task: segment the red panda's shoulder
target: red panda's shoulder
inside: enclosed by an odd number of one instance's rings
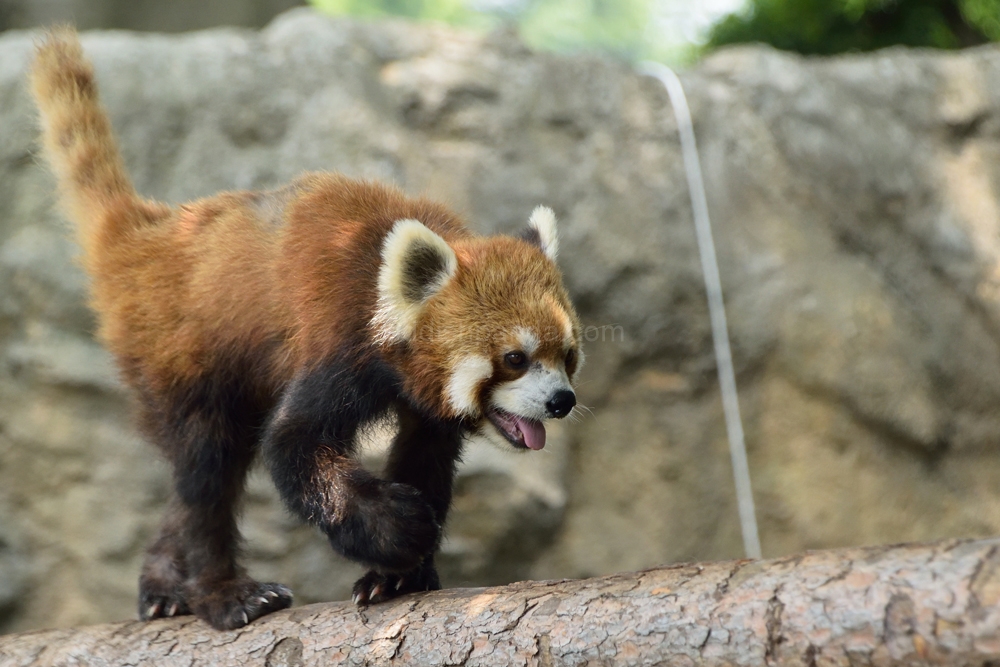
[[[399,220],[417,220],[452,244],[472,237],[462,218],[446,206],[423,197],[411,197],[395,186],[375,181],[354,179],[338,174],[312,174],[300,180],[301,190],[288,205],[281,253],[277,263],[276,273],[290,301],[296,318],[295,355],[303,363],[310,363],[362,345],[372,348],[370,326],[377,304],[377,285],[385,239]]]

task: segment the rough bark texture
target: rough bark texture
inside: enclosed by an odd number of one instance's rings
[[[450,590],[408,597],[360,611],[345,603],[313,605],[276,613],[236,632],[217,632],[190,617],[145,623],[128,622],[68,630],[43,631],[0,638],[0,665],[24,667],[71,664],[116,665],[335,665],[656,665],[798,665],[991,664],[1000,657],[1000,539],[814,552],[776,560],[677,565],[640,572],[577,581],[529,582],[499,588]]]

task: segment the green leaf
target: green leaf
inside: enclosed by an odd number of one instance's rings
[[[729,15],[713,26],[708,47],[713,48],[728,44],[751,42],[764,42],[779,48],[810,54],[829,54],[850,51],[866,51],[894,45],[920,46],[952,49],[1000,39],[1000,0],[751,0],[749,11]]]

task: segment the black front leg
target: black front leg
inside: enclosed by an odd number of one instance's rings
[[[400,430],[393,443],[386,467],[387,479],[419,489],[432,508],[436,520],[440,527],[444,525],[451,502],[455,468],[461,452],[462,438],[458,425],[433,420],[405,407],[399,407]],[[376,567],[355,583],[353,597],[354,603],[363,604],[387,600],[406,593],[440,589],[440,582],[434,563],[435,547],[419,565],[405,572],[389,572]]]
[[[364,365],[336,362],[301,374],[290,384],[269,423],[263,441],[264,460],[286,505],[306,520],[320,527],[327,535],[334,549],[348,558],[385,572],[408,572],[421,565],[427,555],[434,552],[441,533],[435,511],[418,489],[403,483],[382,480],[366,472],[353,457],[358,427],[385,414],[398,394],[397,380],[389,369],[375,362]]]

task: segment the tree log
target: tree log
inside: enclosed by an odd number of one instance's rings
[[[645,571],[576,581],[528,582],[487,589],[455,589],[415,595],[361,609],[346,603],[310,605],[272,614],[236,631],[218,632],[190,616],[144,623],[128,622],[0,637],[0,666],[108,665],[246,665],[271,667],[309,665],[907,665],[919,664],[984,665],[1000,658],[1000,538],[814,552],[773,560],[674,565]]]

